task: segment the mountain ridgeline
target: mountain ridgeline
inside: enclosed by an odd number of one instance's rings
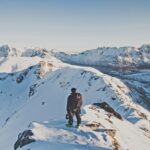
[[[76,150],[74,149],[84,150],[149,150],[150,144],[150,71],[149,67],[150,63],[150,45],[144,45],[139,48],[131,47],[123,47],[119,48],[111,47],[104,47],[86,51],[76,54],[69,54],[55,50],[47,50],[43,48],[34,48],[18,49],[5,45],[0,47],[0,131],[1,135],[0,142],[0,149],[5,150],[54,150]],[[69,128],[65,126],[67,120],[65,120],[67,98],[73,86],[83,95],[83,107],[81,111],[82,123],[78,129],[74,128]]]

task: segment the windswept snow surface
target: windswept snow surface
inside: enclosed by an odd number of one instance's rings
[[[0,66],[0,143],[0,150],[12,150],[19,134],[26,130],[31,130],[33,134],[30,138],[34,139],[36,141],[17,149],[24,150],[30,149],[31,150],[56,150],[60,149],[69,150],[84,150],[88,149],[97,150],[108,150],[112,149],[119,150],[149,150],[150,144],[150,116],[149,111],[134,101],[131,89],[120,79],[107,75],[93,68],[89,67],[73,66],[62,62],[54,57],[48,52],[41,50],[40,53],[35,52],[40,50],[35,49],[33,55],[32,52],[19,56],[14,56],[0,57],[1,61]],[[84,102],[82,112],[82,125],[78,128],[67,128],[65,125],[67,121],[65,120],[66,108],[66,101],[72,87],[76,87],[83,96],[84,98]],[[122,116],[122,119],[117,118],[114,114],[93,104],[94,103],[101,103],[106,102],[114,111]],[[12,69],[13,65],[17,65],[16,69]],[[133,78],[137,77],[140,81],[140,77],[135,75]],[[76,120],[73,125],[76,126]]]
[[[42,61],[42,59],[38,57],[35,57],[31,59],[32,58],[24,57],[0,57],[0,72],[3,73],[11,73],[21,71],[28,68],[29,66],[33,66],[37,64],[41,61]]]

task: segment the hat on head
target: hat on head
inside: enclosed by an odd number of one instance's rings
[[[71,91],[73,93],[77,92],[76,91],[76,88],[72,88]]]

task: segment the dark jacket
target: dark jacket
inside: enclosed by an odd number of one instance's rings
[[[67,103],[67,111],[70,111],[79,110],[79,112],[82,105],[82,95],[79,93],[72,93],[68,96]]]

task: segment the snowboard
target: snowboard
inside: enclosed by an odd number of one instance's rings
[[[66,124],[66,127],[69,128],[77,128],[77,129],[82,125],[77,126],[76,124],[76,126],[72,125],[72,126],[68,124]]]

